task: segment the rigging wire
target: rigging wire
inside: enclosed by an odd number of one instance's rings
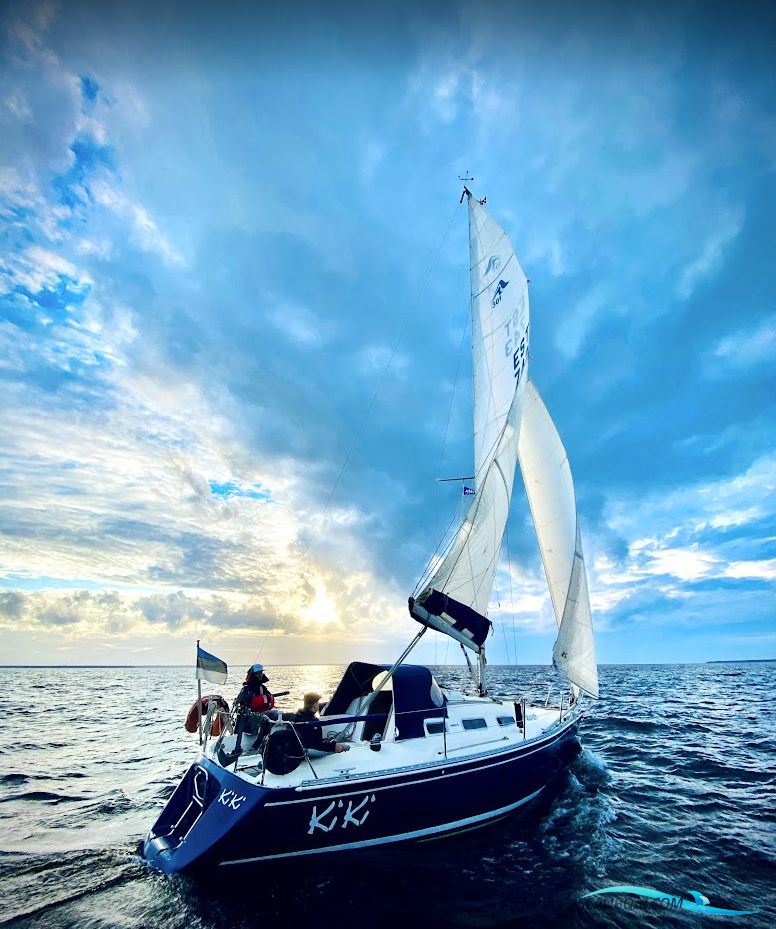
[[[470,301],[464,316],[459,345],[454,379],[441,446],[440,458],[437,467],[437,474],[441,475],[446,452],[446,445],[460,370],[464,344],[467,329],[466,322],[470,315]],[[436,487],[435,537],[434,552],[439,549],[441,542],[438,532],[438,515],[439,483],[437,480]]]
[[[504,640],[505,649],[506,663],[510,664],[509,650],[507,636],[506,638],[505,625],[503,619],[503,614],[500,599],[500,594],[497,588],[496,591],[497,606],[499,618],[499,625],[502,631],[502,635]]]
[[[416,297],[405,314],[398,336],[362,419],[359,425],[340,469],[325,501],[318,525],[321,525],[367,422],[393,362],[403,341],[412,318],[418,306],[427,286],[434,268],[452,227],[460,204],[456,204],[446,228],[433,255]],[[306,546],[299,559],[297,573],[301,574],[302,567],[320,530],[315,530],[308,538]],[[280,617],[280,609],[276,607],[273,622],[268,628],[258,649],[257,658],[260,657],[268,639]]]
[[[513,648],[514,665],[517,666],[517,648],[515,618],[515,611],[513,585],[511,565],[511,557],[509,537],[508,519],[505,525],[505,538],[507,550],[508,570],[510,589],[511,613]]]
[[[469,315],[470,307],[468,305],[461,330],[461,338],[459,346],[452,392],[442,439],[440,455],[436,474],[441,475],[446,449],[446,444],[460,369],[463,347],[467,328],[466,321]],[[433,552],[437,552],[441,546],[442,540],[439,535],[439,483],[438,479],[435,483],[435,506],[434,539]],[[437,663],[437,646],[439,635],[434,636],[434,650],[435,666]],[[450,523],[444,533],[449,531]],[[457,504],[456,513],[458,508]]]

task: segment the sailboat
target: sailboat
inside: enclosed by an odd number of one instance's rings
[[[538,796],[579,748],[578,732],[586,694],[597,699],[599,690],[589,595],[571,470],[560,436],[529,374],[529,284],[506,233],[466,187],[469,218],[473,364],[474,490],[459,526],[430,562],[408,601],[410,615],[421,627],[393,665],[352,662],[318,720],[305,724],[320,727],[323,737],[344,744],[348,752],[326,753],[311,749],[300,725],[264,716],[247,737],[233,715],[214,702],[205,721],[205,744],[146,836],[142,851],[152,867],[168,873],[214,866],[228,868],[249,863],[331,853],[455,834],[503,819]],[[491,630],[488,609],[519,463],[558,629],[551,660],[565,683],[556,701],[530,703],[523,694],[493,696],[489,691],[485,643]],[[476,684],[468,692],[440,686],[429,668],[408,663],[409,654],[429,628],[460,642]]]

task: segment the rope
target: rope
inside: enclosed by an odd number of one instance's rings
[[[419,304],[430,278],[431,274],[451,229],[460,204],[456,204],[443,235],[432,257],[431,262],[415,299],[406,313],[398,336],[362,419],[341,467],[325,501],[321,516],[321,523],[339,486],[341,480],[371,413],[389,370],[403,341],[411,320]],[[318,534],[319,530],[314,529],[300,558],[297,573],[301,574],[302,567]],[[259,659],[268,639],[280,617],[280,610],[276,607],[274,620],[267,630],[258,650],[257,659]]]

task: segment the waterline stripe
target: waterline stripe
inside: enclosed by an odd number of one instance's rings
[[[226,866],[275,859],[295,857],[334,851],[348,850],[370,846],[380,845],[437,834],[494,818],[509,812],[529,802],[540,794],[544,786],[529,795],[513,803],[499,809],[437,826],[412,831],[406,833],[355,842],[316,848],[220,862],[219,866]]]

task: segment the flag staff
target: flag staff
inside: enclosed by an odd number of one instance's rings
[[[202,719],[202,706],[201,683],[199,672],[199,664],[198,660],[199,654],[200,641],[198,638],[197,643],[197,689],[198,725],[199,742],[200,746],[203,744]]]

